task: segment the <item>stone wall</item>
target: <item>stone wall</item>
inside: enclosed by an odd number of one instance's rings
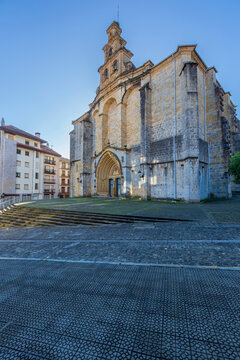
[[[229,157],[227,136],[228,128],[228,124],[223,115],[223,108],[222,104],[223,96],[223,91],[216,79],[216,70],[213,68],[206,73],[206,93],[207,129],[207,139],[209,143],[210,157],[210,191],[212,196],[219,197],[227,197],[231,196],[230,181],[228,170]]]

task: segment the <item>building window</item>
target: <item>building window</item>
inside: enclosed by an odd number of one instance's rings
[[[106,68],[105,73],[105,79],[109,78],[108,77],[108,70]]]
[[[19,190],[20,188],[20,184],[16,184],[16,189]]]
[[[21,173],[20,172],[16,172],[16,177],[20,178],[21,177]]]
[[[25,167],[29,167],[29,162],[25,162]]]
[[[29,184],[24,184],[24,190],[29,190]]]
[[[118,69],[118,64],[116,60],[114,63],[114,71],[117,71]]]
[[[38,190],[38,183],[35,183],[35,190]]]
[[[18,148],[16,152],[18,153],[16,154],[21,154],[21,150],[19,149]]]
[[[39,158],[39,152],[36,152],[36,158]]]
[[[38,145],[35,141],[34,143],[34,146],[37,147],[38,147]]]
[[[28,145],[29,145],[29,141],[25,140],[25,144]]]
[[[29,156],[29,151],[25,151],[25,156]]]
[[[21,166],[21,161],[19,160],[17,160],[16,163],[17,166]]]
[[[39,173],[35,173],[35,179],[39,179]]]
[[[28,178],[27,179],[29,178],[29,173],[24,173],[24,178]]]
[[[109,56],[113,55],[112,54],[112,48],[110,46],[109,52]]]

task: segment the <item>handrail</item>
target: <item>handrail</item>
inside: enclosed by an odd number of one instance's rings
[[[0,199],[0,210],[3,210],[8,207],[16,203],[20,202],[20,197],[18,196],[14,196],[10,197],[10,199],[4,199],[6,198]]]

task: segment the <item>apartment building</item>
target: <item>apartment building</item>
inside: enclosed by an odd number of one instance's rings
[[[61,157],[59,161],[60,164],[59,169],[59,197],[64,198],[69,197],[69,187],[70,187],[69,183],[70,175],[70,160],[66,158]]]
[[[50,198],[58,197],[59,191],[59,159],[62,156],[50,148],[46,140],[41,139],[39,132],[34,135],[10,125],[5,125],[4,119],[2,119],[0,129],[0,192],[9,195],[19,195],[25,200],[31,197],[35,199]]]

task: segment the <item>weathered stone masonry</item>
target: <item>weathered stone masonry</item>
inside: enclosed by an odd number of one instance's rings
[[[125,48],[126,42],[121,36],[122,31],[117,22],[113,22],[107,30],[108,42],[104,47],[105,63],[99,68],[100,78],[100,85],[88,112],[73,122],[74,128],[70,134],[71,170],[70,190],[71,196],[119,196],[164,199],[171,199],[191,201],[199,201],[210,196],[225,197],[231,196],[232,189],[238,189],[232,183],[228,173],[229,156],[240,150],[240,127],[235,108],[230,98],[230,93],[225,93],[216,78],[216,68],[207,68],[196,51],[196,45],[179,46],[176,52],[155,66],[150,60],[136,69],[131,60],[133,54]]]

